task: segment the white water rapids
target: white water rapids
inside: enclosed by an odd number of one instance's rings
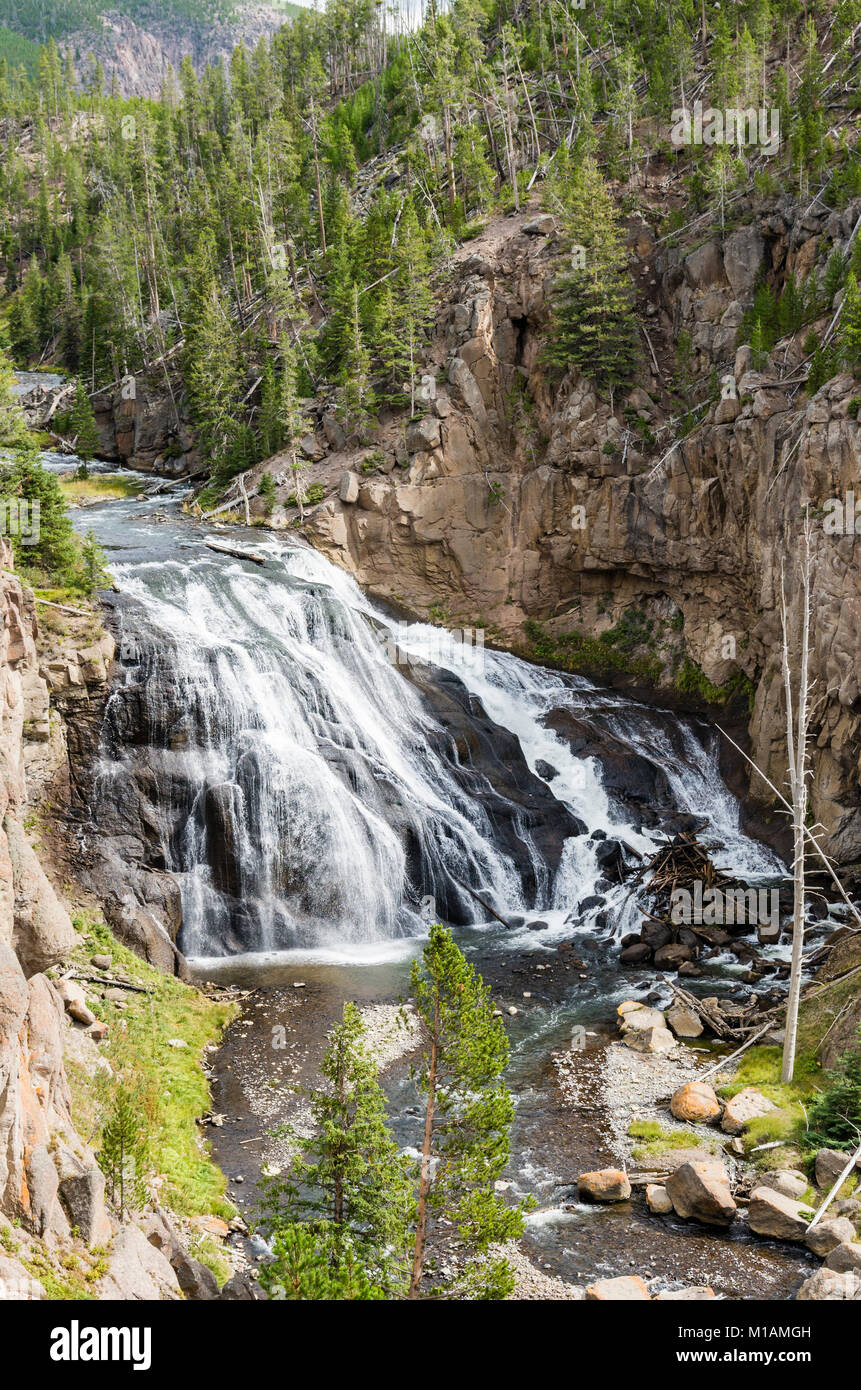
[[[559,935],[569,914],[586,928],[603,908],[616,934],[632,929],[638,914],[623,885],[602,877],[599,836],[619,839],[632,859],[655,848],[656,834],[607,790],[599,749],[581,757],[544,720],[555,710],[586,718],[662,771],[676,811],[703,815],[724,847],[721,862],[743,872],[768,873],[779,867],[771,854],[740,833],[738,805],[720,780],[714,747],[704,745],[691,727],[578,679],[531,666],[510,655],[441,643],[437,627],[391,622],[346,575],[310,549],[269,540],[253,545],[269,557],[264,567],[210,553],[195,533],[172,525],[145,528],[153,543],[144,558],[110,558],[119,589],[136,602],[123,606],[125,685],[111,697],[100,772],[101,794],[122,798],[141,771],[133,762],[144,739],[147,799],[165,866],[177,875],[183,892],[183,950],[193,958],[310,948],[344,953],[423,934],[431,914],[468,924],[492,921],[481,900],[525,930],[538,914],[549,924],[543,939]],[[501,816],[499,795],[467,747],[470,710],[515,741],[520,754],[499,753],[516,783],[536,787],[550,815],[509,804]],[[440,702],[427,699],[428,682],[460,697],[460,725],[440,715]],[[120,736],[130,719],[122,709],[133,698],[145,727],[130,744]],[[560,854],[546,849],[555,820],[582,833],[563,834]],[[423,663],[415,680],[406,675],[408,659]],[[577,915],[578,903],[594,895],[602,900]],[[98,527],[104,540],[118,533],[102,519]]]

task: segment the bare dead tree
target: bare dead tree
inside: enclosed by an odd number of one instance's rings
[[[790,976],[787,1002],[781,1079],[784,1084],[793,1080],[797,1041],[798,1019],[801,984],[805,919],[804,903],[805,885],[805,827],[808,801],[807,772],[808,713],[809,705],[810,553],[810,521],[806,516],[802,537],[801,580],[801,640],[797,693],[793,704],[789,641],[789,626],[783,563],[781,567],[781,589],[782,667],[786,712],[788,776],[792,809],[793,841],[793,919]]]

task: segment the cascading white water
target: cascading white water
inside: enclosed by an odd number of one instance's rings
[[[393,625],[346,574],[309,549],[265,541],[266,568],[212,554],[177,528],[175,545],[162,544],[163,557],[113,565],[121,591],[137,601],[123,610],[127,641],[141,649],[127,661],[126,686],[113,696],[106,726],[128,727],[124,706],[134,697],[145,726],[145,776],[133,767],[134,749],[119,735],[106,739],[100,774],[102,795],[122,799],[135,775],[146,788],[164,863],[181,881],[183,896],[183,949],[192,956],[305,947],[340,947],[421,934],[430,912],[460,922],[488,920],[480,900],[507,916],[541,913],[554,929],[597,888],[619,931],[631,924],[622,886],[602,878],[599,835],[620,840],[632,854],[651,851],[656,839],[608,793],[599,752],[580,757],[545,721],[553,710],[585,714],[638,754],[663,766],[675,809],[707,815],[737,868],[773,872],[777,861],[738,831],[738,807],[720,782],[715,759],[688,728],[674,720],[672,741],[646,709],[580,680],[532,667],[507,654],[440,646],[440,630],[417,623]],[[500,790],[470,757],[470,715],[511,742],[501,757],[514,781]],[[547,819],[558,824],[560,853],[548,849]],[[451,692],[460,695],[460,716],[449,718]],[[587,927],[598,911],[594,906],[580,918]],[[535,787],[547,805],[536,813]]]

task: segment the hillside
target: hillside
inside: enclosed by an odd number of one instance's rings
[[[64,53],[71,53],[76,77],[81,81],[92,81],[98,64],[107,89],[114,85],[120,94],[157,97],[170,69],[177,71],[187,54],[198,69],[227,60],[238,42],[253,48],[261,38],[268,40],[284,22],[300,12],[301,6],[288,3],[235,3],[231,0],[126,0],[106,5],[94,0],[57,0],[53,4],[8,3],[0,4],[0,59],[35,70],[39,46],[53,40]]]

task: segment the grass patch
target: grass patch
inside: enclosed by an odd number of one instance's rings
[[[643,1141],[632,1150],[632,1157],[638,1161],[670,1150],[709,1146],[710,1135],[693,1135],[689,1130],[665,1129],[659,1122],[650,1120],[634,1121],[628,1128],[628,1136]]]
[[[142,1110],[150,1151],[165,1182],[159,1199],[181,1216],[214,1214],[229,1220],[236,1210],[226,1196],[226,1178],[213,1161],[195,1120],[209,1109],[209,1087],[200,1062],[205,1045],[217,1040],[236,1011],[234,1005],[213,1002],[187,984],[158,972],[119,942],[101,920],[83,912],[73,919],[80,938],[71,960],[84,973],[93,974],[89,959],[92,954],[109,953],[113,958],[112,972],[147,989],[148,994],[127,993],[127,1007],[121,1010],[110,1000],[91,999],[92,1010],[111,1026],[107,1041],[100,1049],[110,1062],[114,1075],[86,1076],[71,1062],[69,1068],[76,1125],[82,1134],[98,1135],[103,1114],[119,1081],[134,1087]],[[182,1048],[167,1045],[171,1039],[186,1043]]]
[[[770,1149],[754,1156],[754,1161],[767,1169],[781,1165],[798,1166],[807,1126],[807,1111],[810,1101],[822,1087],[823,1074],[815,1056],[809,1052],[799,1051],[796,1059],[795,1078],[792,1083],[781,1083],[782,1048],[775,1046],[755,1046],[740,1059],[734,1081],[720,1088],[720,1095],[727,1100],[747,1086],[753,1086],[780,1108],[768,1114],[751,1120],[745,1128],[743,1139],[748,1152],[759,1145],[779,1141],[783,1149]]]
[[[740,671],[734,672],[729,681],[723,686],[718,686],[709,681],[699,666],[688,657],[685,657],[674,680],[674,687],[680,694],[693,696],[706,703],[722,706],[729,704],[737,694],[745,697],[749,709],[752,713],[756,690],[752,681]]]
[[[636,676],[655,685],[661,674],[663,664],[655,657],[631,657],[630,652],[630,632],[628,626],[621,633],[622,624],[605,632],[599,639],[578,631],[555,637],[547,633],[543,626],[530,618],[523,624],[529,646],[521,654],[528,659],[550,667],[574,673],[606,677],[616,672]]]
[[[102,475],[92,475],[85,479],[78,478],[73,474],[62,474],[59,480],[61,490],[68,506],[77,507],[98,501],[136,497],[140,493],[143,482],[137,478],[113,477]]]

